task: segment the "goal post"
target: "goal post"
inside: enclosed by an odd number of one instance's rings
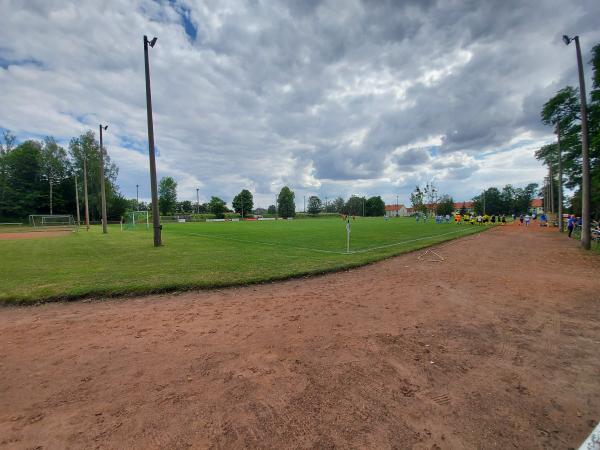
[[[78,226],[73,217],[73,215],[29,215],[29,223],[31,227],[37,230],[45,230],[49,229],[56,230],[76,230]]]
[[[123,230],[149,229],[149,215],[148,211],[131,211],[126,213],[124,218],[123,225]]]

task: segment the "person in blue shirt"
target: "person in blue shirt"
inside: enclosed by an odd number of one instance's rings
[[[568,220],[567,224],[568,232],[568,236],[570,239],[574,228],[576,219],[575,219],[574,215],[571,215]]]

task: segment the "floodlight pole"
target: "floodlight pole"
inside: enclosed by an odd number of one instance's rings
[[[397,196],[396,207],[396,217],[400,216],[399,215],[399,197],[397,194],[396,198]]]
[[[572,38],[563,35],[563,40],[567,46],[571,41],[575,40],[578,68],[580,95],[581,134],[582,138],[582,179],[581,183],[582,205],[582,219],[581,242],[582,248],[589,250],[591,246],[590,211],[590,174],[589,151],[588,131],[587,110],[585,84],[583,65],[579,39],[579,35]]]
[[[101,197],[101,201],[102,223],[103,234],[107,234],[107,216],[106,197],[105,184],[104,161],[103,134],[103,130],[107,130],[108,125],[103,126],[102,124],[99,125],[100,139],[100,175]]]
[[[80,213],[79,202],[78,187],[77,176],[75,175],[75,184],[76,204],[76,210],[77,220],[78,228],[80,225]]]
[[[139,210],[139,184],[136,184],[136,210]]]
[[[86,228],[86,231],[89,231],[89,207],[88,200],[87,177],[87,155],[84,155],[83,162],[83,166],[84,188],[84,216]]]
[[[162,245],[161,238],[161,229],[158,202],[158,198],[157,179],[155,157],[154,138],[152,110],[151,94],[150,74],[148,52],[148,44],[152,47],[156,44],[156,37],[149,42],[145,34],[143,38],[144,46],[145,68],[146,94],[147,108],[148,141],[149,143],[149,153],[150,175],[151,186],[152,204],[153,224],[154,246],[158,247]]]
[[[560,125],[557,121],[556,130],[557,137],[558,157],[558,223],[559,231],[561,234],[564,230],[562,213],[563,215],[563,197],[562,174],[562,154],[560,138]]]
[[[197,196],[197,214],[199,214],[199,188],[196,188]]]

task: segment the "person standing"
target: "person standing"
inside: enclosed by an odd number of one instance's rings
[[[531,218],[529,214],[526,214],[525,217],[525,226],[528,227],[530,222]]]
[[[567,226],[568,232],[568,236],[570,239],[575,226],[575,219],[574,215],[570,215],[568,221]]]

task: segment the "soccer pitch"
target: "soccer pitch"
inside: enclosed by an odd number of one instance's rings
[[[148,293],[245,284],[337,270],[357,266],[480,231],[485,228],[469,225],[418,223],[409,218],[361,218],[351,221],[350,253],[346,252],[346,223],[338,218],[292,220],[164,224],[163,229],[163,248],[152,247],[152,231],[141,227],[135,231],[121,231],[118,226],[110,226],[108,235],[102,235],[99,225],[86,232],[84,228],[67,236],[26,240],[0,240],[1,268],[0,302],[34,302],[43,300]]]

